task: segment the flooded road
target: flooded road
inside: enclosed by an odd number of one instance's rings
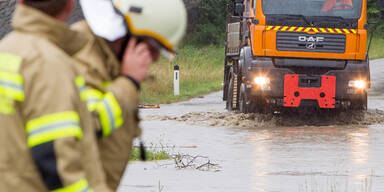
[[[361,114],[343,114],[339,116],[295,117],[297,116],[247,115],[226,112],[221,92],[212,94],[185,102],[167,105],[162,105],[160,109],[146,109],[141,111],[143,132],[143,139],[148,146],[160,147],[167,150],[172,154],[182,154],[192,156],[204,156],[197,164],[203,164],[208,161],[216,166],[203,171],[192,167],[181,169],[177,167],[173,160],[156,162],[133,162],[129,166],[120,187],[119,192],[137,191],[153,192],[187,192],[191,191],[216,192],[280,192],[291,191],[306,192],[338,191],[347,192],[384,191],[384,60],[376,60],[371,63],[372,78],[373,86],[370,92],[368,112]],[[295,123],[284,123],[288,121]]]

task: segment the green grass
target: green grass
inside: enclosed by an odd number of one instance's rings
[[[141,104],[161,104],[170,103],[187,99],[222,89],[224,62],[224,46],[208,46],[200,48],[195,46],[186,45],[181,49],[173,62],[163,59],[156,63],[151,65],[150,70],[150,78],[143,86],[141,100]],[[173,96],[173,78],[174,72],[173,68],[176,64],[180,66],[180,96]]]
[[[377,35],[375,35],[372,40],[372,42],[369,54],[370,58],[371,59],[375,59],[384,58],[384,38],[382,37],[377,37]],[[369,37],[368,40],[369,42]]]
[[[146,153],[147,161],[155,161],[164,160],[168,160],[172,158],[166,151],[162,150],[157,152],[149,150],[146,150]],[[131,161],[136,161],[141,160],[140,157],[140,149],[138,147],[134,147],[131,156]]]

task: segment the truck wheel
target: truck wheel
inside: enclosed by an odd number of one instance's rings
[[[244,83],[242,83],[240,88],[239,105],[239,109],[241,113],[245,113],[245,114],[250,112],[250,107],[247,103],[248,101],[248,97],[246,91],[246,89]]]

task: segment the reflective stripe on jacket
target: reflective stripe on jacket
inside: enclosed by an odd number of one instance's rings
[[[113,190],[117,189],[127,164],[129,160],[132,147],[133,139],[141,135],[141,130],[138,125],[139,121],[137,108],[139,100],[139,94],[134,84],[126,78],[120,76],[120,63],[109,47],[106,41],[93,35],[86,22],[82,21],[73,25],[73,29],[83,33],[89,38],[87,45],[79,52],[74,56],[81,64],[77,66],[83,78],[77,78],[77,84],[81,92],[82,99],[87,102],[88,108],[94,115],[94,120],[99,126],[94,128],[101,137],[99,141],[99,145],[102,161],[107,177],[108,184]]]

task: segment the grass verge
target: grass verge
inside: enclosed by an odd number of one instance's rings
[[[187,99],[219,90],[222,88],[224,64],[224,46],[208,46],[200,48],[195,46],[185,45],[181,50],[173,62],[169,62],[168,60],[162,59],[150,67],[150,78],[143,86],[141,100],[142,104],[162,104],[175,102]],[[174,65],[180,65],[180,96],[174,96],[173,91]]]
[[[147,161],[152,161],[167,160],[172,159],[171,155],[169,155],[166,151],[162,150],[158,152],[153,151],[149,150],[146,150],[146,153]],[[130,160],[132,161],[136,161],[141,160],[140,157],[140,149],[138,147],[134,147],[132,152]]]
[[[375,35],[372,40],[371,49],[370,47],[369,55],[371,60],[374,59],[384,58],[384,38],[382,37],[377,37],[377,35]],[[368,44],[369,42],[369,37],[368,39]]]

